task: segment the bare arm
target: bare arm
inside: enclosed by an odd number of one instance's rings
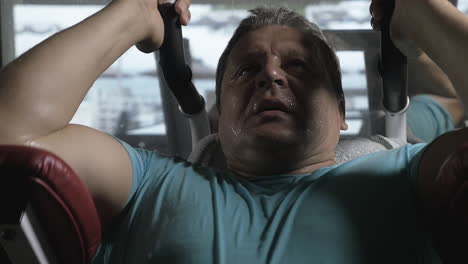
[[[7,66],[0,73],[0,119],[5,123],[10,124],[7,128],[1,127],[2,142],[19,143],[43,136],[66,126],[73,116],[87,92],[99,75],[130,47],[138,41],[144,38],[147,30],[138,22],[136,6],[122,1],[112,3],[99,12],[80,23],[53,36],[30,50]]]
[[[414,2],[422,2],[412,14],[414,20],[419,22],[412,26],[411,25],[409,30],[415,45],[427,53],[430,58],[440,66],[443,71],[447,74],[460,98],[463,102],[465,106],[468,106],[468,77],[466,70],[468,59],[468,17],[457,9],[447,1],[443,0],[426,0],[424,1],[411,1]]]
[[[468,107],[468,89],[467,84],[468,78],[463,71],[468,52],[465,48],[468,41],[468,17],[459,11],[446,0],[372,0],[371,9],[372,18],[371,25],[378,31],[383,16],[382,3],[386,1],[395,1],[395,8],[391,23],[392,37],[395,43],[399,48],[409,59],[409,91],[410,95],[423,94],[429,94],[450,113],[456,126],[464,117],[464,106]]]
[[[432,61],[424,52],[423,54],[409,60],[408,75],[408,87],[410,96],[421,94],[428,95],[438,102],[451,116],[455,126],[461,121],[464,115],[464,107],[448,76],[441,70],[439,66]]]
[[[448,98],[459,98],[448,76],[441,70],[439,66],[432,61],[424,52],[419,57],[408,59],[408,87],[410,96],[421,94],[430,94]]]
[[[409,43],[419,48],[424,52],[446,73],[453,85],[460,99],[467,108],[468,104],[468,74],[466,74],[466,69],[468,65],[468,17],[462,13],[446,0],[397,0],[396,5],[396,17],[392,18],[392,25],[396,31],[395,38],[402,40],[401,46],[405,49],[405,44]],[[424,189],[425,182],[432,181],[437,175],[443,163],[449,155],[457,149],[464,142],[468,142],[468,129],[462,129],[445,134],[436,139],[428,148],[425,152],[420,164],[419,179],[420,186]]]
[[[446,74],[453,85],[459,98],[467,108],[468,104],[468,75],[466,71],[468,64],[468,17],[453,6],[446,0],[395,0],[396,5],[391,24],[393,39],[401,50],[408,56],[418,54],[417,49],[427,54],[440,68]],[[425,152],[420,164],[418,186],[423,197],[427,194],[423,192],[429,182],[433,182],[446,158],[462,144],[468,141],[468,129],[463,129],[444,134],[432,142]],[[372,0],[373,22],[380,20],[381,14],[380,6],[383,0]],[[447,84],[446,78],[441,78],[436,81]],[[437,75],[432,78],[438,79]]]
[[[115,0],[102,10],[78,24],[55,35],[36,46],[4,68],[0,73],[0,121],[8,126],[0,126],[0,144],[18,144],[34,146],[48,150],[58,155],[69,164],[88,187],[97,205],[101,220],[104,224],[114,215],[120,211],[128,197],[132,181],[132,170],[128,155],[123,147],[111,137],[93,129],[82,126],[68,124],[91,86],[98,76],[131,46],[139,42],[139,49],[149,52],[159,48],[163,37],[163,27],[161,18],[157,9],[157,0]],[[189,0],[178,0],[178,9],[184,23],[188,22],[188,9]]]
[[[391,23],[392,37],[396,44],[407,56],[412,57],[416,56],[418,50],[427,54],[431,60],[435,62],[448,77],[465,107],[468,106],[468,76],[465,72],[466,64],[468,60],[468,23],[468,17],[446,0],[395,0],[395,8]],[[373,17],[373,23],[378,29],[382,14],[381,4],[384,0],[372,0],[371,10]],[[442,78],[437,81],[444,81]]]
[[[416,94],[421,93],[430,94],[449,111],[456,122],[463,117],[463,104],[468,107],[468,89],[467,84],[468,78],[463,69],[468,57],[468,51],[465,47],[468,43],[468,17],[455,8],[448,0],[390,0],[395,2],[395,8],[391,23],[392,37],[395,43],[409,59],[410,67],[410,94]],[[382,3],[389,0],[372,0],[371,9],[372,18],[371,25],[378,31],[383,16]],[[420,89],[413,89],[412,81],[424,87]]]
[[[406,25],[408,31],[395,34],[407,40],[427,54],[447,75],[464,106],[468,107],[468,76],[466,72],[468,60],[468,17],[459,11],[446,0],[420,0],[414,1],[400,0],[400,16],[401,20],[392,22],[396,28]],[[464,143],[468,141],[468,129],[460,129],[442,135],[433,141],[424,152],[420,163],[417,184],[418,192],[423,202],[430,202],[435,200],[433,191],[434,183],[443,184],[444,180],[437,181],[440,171],[449,155]],[[453,175],[439,175],[443,177],[450,177]],[[410,20],[414,22],[411,26]]]

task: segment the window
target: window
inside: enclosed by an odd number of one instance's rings
[[[161,92],[156,60],[152,54],[144,54],[132,47],[97,80],[78,110],[72,122],[88,125],[108,133],[129,136],[134,145],[147,146],[152,145],[142,139],[163,137],[172,126],[165,121],[164,112],[170,122],[175,122],[175,128],[181,131],[180,119],[174,118],[174,113],[167,110],[165,104],[168,100],[168,96]],[[379,48],[377,34],[370,29],[369,0],[292,0],[290,1],[271,1],[276,3],[280,2],[300,12],[325,30],[327,36],[342,38],[353,45],[336,45],[342,68],[343,85],[347,103],[347,121],[351,128],[343,135],[371,134],[368,122],[372,117],[372,113],[380,108],[380,88],[376,66],[376,57]],[[190,26],[183,28],[183,35],[188,41],[195,84],[199,91],[205,98],[209,110],[215,102],[215,72],[218,59],[239,22],[248,14],[247,9],[270,3],[264,1],[192,0],[192,20]],[[45,1],[25,0],[2,0],[2,59],[8,61],[12,57],[17,56],[49,36],[78,22],[102,8],[107,0],[49,0]],[[468,14],[468,0],[459,0],[459,9]],[[4,7],[11,5],[10,17]]]
[[[165,135],[165,129],[158,78],[156,72],[156,64],[154,56],[139,52],[137,48],[133,47],[128,51],[103,73],[90,90],[71,122],[86,125],[111,134],[117,134],[151,127],[150,134]],[[18,4],[13,7],[14,12],[15,56],[17,57],[38,43],[57,32],[77,23],[101,9],[103,5],[60,5]]]
[[[468,0],[458,0],[458,4],[457,5],[458,9],[466,14],[468,14]]]

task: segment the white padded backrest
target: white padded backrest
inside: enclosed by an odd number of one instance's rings
[[[377,135],[369,138],[363,137],[358,137],[341,140],[337,146],[335,154],[335,159],[338,164],[348,161],[367,154],[397,148],[407,143],[397,139],[392,139]],[[226,162],[220,145],[218,139],[217,134],[212,134],[199,141],[187,160],[192,163],[195,163],[222,169],[226,168]]]
[[[335,160],[338,164],[346,162],[359,157],[365,155],[376,152],[397,148],[406,144],[407,143],[398,139],[391,139],[380,135],[376,135],[368,138],[366,137],[356,137],[348,139],[340,140],[340,141],[336,148],[335,155]]]
[[[199,141],[196,146],[192,151],[188,158],[189,162],[223,169],[226,168],[226,163],[223,151],[222,152],[221,146],[218,140],[217,133],[211,134]]]

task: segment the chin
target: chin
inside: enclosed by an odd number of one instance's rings
[[[296,144],[300,141],[300,137],[292,133],[288,133],[285,131],[256,131],[250,138],[250,143],[264,147],[275,149],[276,148],[283,147],[291,145]]]

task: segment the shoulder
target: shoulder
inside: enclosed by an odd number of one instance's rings
[[[399,171],[404,170],[424,151],[426,144],[408,144],[401,147],[394,149],[370,153],[337,166],[335,169],[341,171],[353,171],[370,172],[374,171],[381,172],[387,171],[391,172],[397,170]]]
[[[157,150],[150,150],[142,148],[136,148],[132,146],[121,140],[117,139],[120,142],[127,152],[130,158],[132,166],[134,177],[137,175],[142,175],[155,170],[162,170],[169,169],[178,164],[182,164],[189,167],[189,163],[183,159],[178,157],[169,155],[164,153]]]

